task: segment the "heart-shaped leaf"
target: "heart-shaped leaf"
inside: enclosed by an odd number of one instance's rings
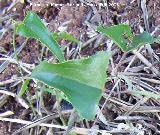
[[[56,88],[62,90],[72,104],[77,110],[83,118],[90,119],[94,118],[95,114],[96,114],[97,106],[102,94],[102,90],[104,86],[105,82],[106,74],[106,69],[108,64],[109,58],[110,55],[106,52],[101,52],[96,55],[85,59],[76,60],[68,61],[63,63],[57,64],[52,64],[45,62],[43,62],[35,68],[35,69],[32,73],[32,77],[41,81],[47,84],[48,85]]]
[[[135,49],[140,46],[145,44],[150,43],[151,44],[155,42],[155,39],[148,33],[144,31],[144,32],[138,35],[134,36],[134,37],[130,46],[128,46],[127,51],[129,51]]]
[[[97,27],[97,31],[100,32],[101,32],[112,39],[122,50],[123,51],[130,51],[136,49],[136,48],[141,46],[147,43],[150,43],[151,44],[155,42],[157,40],[155,39],[151,36],[152,35],[146,32],[144,32],[138,35],[133,35],[131,29],[128,25],[122,24],[119,25],[116,25],[108,27],[101,26]]]
[[[97,31],[102,33],[111,38],[123,51],[126,51],[127,49],[127,43],[131,41],[132,40],[134,35],[132,34],[131,29],[128,25],[122,24],[120,25],[116,25],[108,27],[101,26],[97,27]]]
[[[45,26],[42,22],[40,18],[34,13],[30,11],[31,12],[28,12],[23,22],[18,25],[17,28],[17,33],[22,36],[33,38],[34,38],[38,40],[48,47],[51,51],[51,52],[55,54],[57,58],[61,61],[64,61],[64,57],[62,52],[57,42],[53,39],[52,35]]]

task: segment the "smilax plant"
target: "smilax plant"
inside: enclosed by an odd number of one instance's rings
[[[102,95],[103,89],[105,82],[106,76],[106,72],[108,65],[110,56],[109,52],[104,52],[106,51],[99,52],[95,55],[87,58],[83,58],[78,60],[72,60],[66,61],[64,57],[63,52],[57,42],[58,38],[64,38],[74,42],[79,43],[80,42],[70,35],[66,33],[50,33],[41,20],[36,14],[32,12],[28,12],[23,22],[20,23],[17,27],[17,33],[22,36],[33,38],[40,41],[44,45],[48,47],[53,54],[59,61],[59,63],[49,63],[46,61],[41,62],[32,72],[31,77],[40,81],[47,85],[55,88],[61,90],[79,113],[82,118],[88,119],[93,119],[96,114],[98,103]],[[146,43],[154,43],[154,38],[150,34],[145,32],[139,35],[133,35],[129,26],[124,24],[107,27],[99,26],[97,29],[98,32],[101,32],[108,36],[124,51],[129,51],[134,49]]]

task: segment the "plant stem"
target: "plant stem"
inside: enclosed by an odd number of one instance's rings
[[[40,62],[44,61],[43,60],[43,57],[45,46],[43,46],[41,51]]]
[[[75,109],[74,109],[69,118],[68,125],[68,126],[66,130],[63,135],[69,135],[69,133],[71,130],[74,124],[77,120],[78,118],[78,114]]]
[[[16,23],[14,21],[14,25],[13,36],[13,46],[14,52],[16,52]],[[18,64],[18,66],[21,76],[23,77],[22,69],[21,69],[17,55],[15,54],[15,56],[13,57],[15,57]]]
[[[66,123],[62,115],[61,111],[60,102],[59,96],[58,93],[59,95],[58,90],[55,90],[57,103],[57,109],[60,119],[61,120],[63,125],[64,125],[65,127]]]

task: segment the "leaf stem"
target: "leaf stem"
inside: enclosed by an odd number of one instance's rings
[[[16,23],[13,19],[14,23],[14,27],[13,34],[13,40],[12,45],[13,43],[13,49],[15,53],[16,51]],[[21,75],[23,78],[23,73],[19,63],[19,62],[16,52],[15,54],[14,58],[15,57],[18,64],[18,67]],[[24,81],[23,82],[24,84]]]
[[[61,121],[64,126],[66,126],[66,123],[62,115],[61,111],[60,102],[58,90],[55,89],[56,98],[57,104],[57,110]]]

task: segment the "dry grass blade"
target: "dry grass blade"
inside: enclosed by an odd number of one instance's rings
[[[160,111],[160,107],[156,106],[139,106],[139,108],[138,108],[133,112],[146,113],[159,113]],[[129,106],[125,107],[127,106],[123,107],[120,107],[122,110],[127,111],[131,110],[132,106],[131,107]]]
[[[53,114],[55,113],[51,114],[36,120],[22,127],[14,132],[13,135],[17,134],[18,133],[25,130],[36,126],[40,124],[49,120],[53,119],[53,118],[55,114]]]
[[[12,58],[19,54],[21,51],[25,46],[28,40],[27,40],[13,53],[10,57]],[[0,67],[0,73],[2,73],[7,66],[8,66],[10,62],[8,61],[6,61],[2,63]]]
[[[121,110],[127,111],[131,110],[131,107],[132,109],[134,105],[119,99],[114,97],[113,97],[109,98],[109,100],[110,102],[119,106],[120,106]],[[133,112],[145,113],[149,113],[160,112],[160,107],[158,106],[139,106],[139,108],[138,108]],[[108,95],[105,94],[102,96],[106,97]]]
[[[100,35],[97,35],[93,37],[84,43],[82,44],[82,48],[84,48],[89,44],[96,40],[99,36]]]
[[[16,77],[18,78],[13,78],[3,81],[0,82],[0,86],[1,86],[15,82],[20,82],[24,79],[28,79],[28,77]]]
[[[15,94],[11,92],[3,90],[0,90],[0,93],[5,94],[9,96],[11,96],[15,98],[17,102],[21,104],[24,108],[28,109],[29,107],[27,103],[21,98],[19,97]]]
[[[8,91],[2,90],[0,90],[0,93],[8,95],[13,97],[17,96],[13,93]]]
[[[160,80],[153,79],[141,77],[141,80],[147,81],[155,84],[160,84]]]
[[[141,116],[119,116],[114,120],[129,120],[130,121],[143,120],[141,119],[149,121],[160,122],[159,120],[155,121],[155,119],[147,117]]]
[[[3,94],[0,98],[0,109],[6,102],[7,104],[7,100],[9,97],[9,95]]]
[[[23,120],[17,119],[4,118],[0,117],[1,122],[2,121],[13,122],[13,123],[26,124],[28,125],[34,123],[32,122]],[[90,129],[82,128],[74,127],[71,129],[71,133],[72,132],[82,135],[86,135],[92,130]],[[117,133],[130,133],[127,131],[121,131],[115,130],[111,131],[103,130],[95,130],[95,132],[100,133],[104,135],[109,135]],[[52,124],[41,123],[37,126],[47,127],[60,129],[65,130],[67,129],[67,126],[63,126]]]
[[[160,72],[147,60],[144,56],[137,51],[135,50],[133,50],[133,53],[146,65],[151,69],[153,73],[154,73],[158,76],[160,76]]]
[[[14,114],[12,111],[7,111],[3,113],[0,113],[0,117],[6,117],[10,116]]]
[[[123,115],[127,115],[127,116],[134,112],[137,108],[139,108],[140,105],[145,103],[149,98],[143,97],[145,98],[143,98],[138,102],[128,111]]]
[[[136,88],[137,86],[137,89],[142,89],[143,91],[143,88],[150,91],[154,92],[155,94],[159,94],[159,92],[157,92],[157,90],[153,87],[147,83],[140,80],[141,79],[136,77],[134,78],[130,78],[130,79],[133,83],[137,84]]]

